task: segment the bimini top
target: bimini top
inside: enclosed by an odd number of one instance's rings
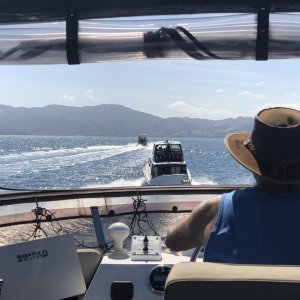
[[[182,0],[163,0],[165,1],[154,0],[79,0],[0,0],[0,23],[35,22],[39,22],[65,20],[67,14],[76,14],[79,19],[109,18],[120,17],[155,15],[184,14],[207,13],[256,13],[259,9],[264,8],[272,13],[279,12],[300,12],[300,4],[298,0]]]
[[[76,0],[0,0],[0,64],[73,64],[122,60],[160,59],[189,58],[199,60],[215,59],[224,60],[254,59],[259,60],[291,58],[299,58],[300,48],[300,2],[296,0],[189,0],[182,1],[176,0]]]

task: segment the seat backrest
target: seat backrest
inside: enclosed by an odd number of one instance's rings
[[[100,263],[103,256],[103,254],[99,251],[95,249],[77,249],[77,251],[79,258],[83,274],[84,279],[87,286],[89,285]]]
[[[184,299],[193,300],[288,300],[300,299],[300,266],[282,266],[260,265],[239,265],[195,262],[186,262],[177,264],[173,266],[166,281],[164,299],[167,300],[180,300]]]

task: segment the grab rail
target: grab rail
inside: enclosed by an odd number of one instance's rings
[[[10,193],[8,192],[0,195],[0,206],[18,204],[34,203],[38,199],[39,202],[47,202],[70,199],[78,197],[83,198],[91,198],[122,197],[130,197],[140,195],[176,195],[209,194],[219,194],[242,188],[250,187],[247,185],[217,185],[219,186],[211,185],[193,185],[191,186],[161,186],[117,187],[94,188],[70,190],[22,190],[18,191],[14,190]]]

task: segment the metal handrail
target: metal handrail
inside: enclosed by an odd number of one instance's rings
[[[161,186],[117,187],[93,188],[84,189],[66,190],[14,190],[11,192],[6,191],[6,193],[0,195],[0,207],[5,205],[22,204],[37,202],[48,202],[62,200],[81,198],[91,198],[124,197],[130,197],[140,195],[146,196],[147,195],[172,195],[215,194],[219,194],[242,188],[249,187],[249,185],[193,185],[189,186]]]

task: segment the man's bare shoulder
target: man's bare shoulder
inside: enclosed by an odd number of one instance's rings
[[[205,200],[200,203],[195,207],[194,212],[195,214],[199,215],[199,214],[207,219],[209,219],[214,218],[214,217],[218,212],[220,200],[220,196],[217,197]]]

